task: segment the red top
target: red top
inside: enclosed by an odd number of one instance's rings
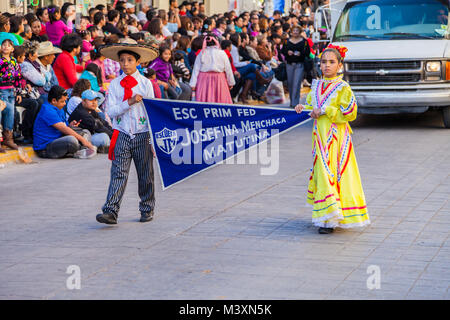
[[[39,35],[42,36],[47,34],[45,24],[41,23],[41,31]]]
[[[59,85],[66,89],[73,88],[74,84],[78,80],[77,73],[83,72],[83,66],[75,64],[74,57],[71,56],[67,51],[63,51],[57,58],[53,66],[54,71],[59,83]]]
[[[231,66],[233,73],[237,71],[236,67],[234,65],[232,56],[230,52],[227,49],[223,51],[227,54],[227,55],[230,61]]]

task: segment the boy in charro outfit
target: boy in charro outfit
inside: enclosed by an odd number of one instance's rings
[[[142,99],[154,98],[153,87],[150,80],[141,75],[137,69],[138,64],[149,62],[155,59],[158,54],[154,49],[142,45],[124,44],[116,44],[100,48],[100,52],[103,56],[119,62],[124,74],[112,80],[109,89],[106,111],[112,120],[114,131],[109,150],[109,157],[112,162],[110,183],[106,202],[102,208],[103,213],[96,216],[96,220],[101,223],[112,224],[117,224],[118,213],[127,182],[132,159],[136,167],[138,178],[138,187],[140,199],[139,209],[141,214],[140,222],[147,222],[153,220],[155,202],[153,156],[149,128],[148,117]]]

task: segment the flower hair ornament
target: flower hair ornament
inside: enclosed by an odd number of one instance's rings
[[[342,46],[335,45],[331,44],[329,44],[320,55],[319,57],[321,57],[322,54],[325,50],[330,49],[334,49],[338,51],[342,58],[343,59],[344,59],[348,50],[346,47]]]

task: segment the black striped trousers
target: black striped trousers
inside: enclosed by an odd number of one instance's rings
[[[110,183],[106,202],[102,209],[103,213],[113,213],[117,218],[120,206],[127,183],[131,162],[133,160],[136,168],[138,179],[138,191],[140,199],[139,209],[142,214],[150,213],[154,209],[155,203],[154,173],[153,166],[153,155],[150,142],[150,132],[137,133],[133,139],[127,134],[120,132],[116,142],[114,152],[115,158],[112,162]]]

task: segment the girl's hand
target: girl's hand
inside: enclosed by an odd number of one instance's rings
[[[304,106],[302,104],[298,104],[295,108],[295,110],[297,113],[301,113],[304,109]]]
[[[293,51],[289,50],[288,53],[288,55],[293,55]]]
[[[321,110],[316,108],[311,112],[311,115],[310,113],[311,118],[316,119],[318,119],[319,118],[321,114]]]
[[[17,103],[20,104],[22,103],[22,96],[18,95],[16,98]]]

